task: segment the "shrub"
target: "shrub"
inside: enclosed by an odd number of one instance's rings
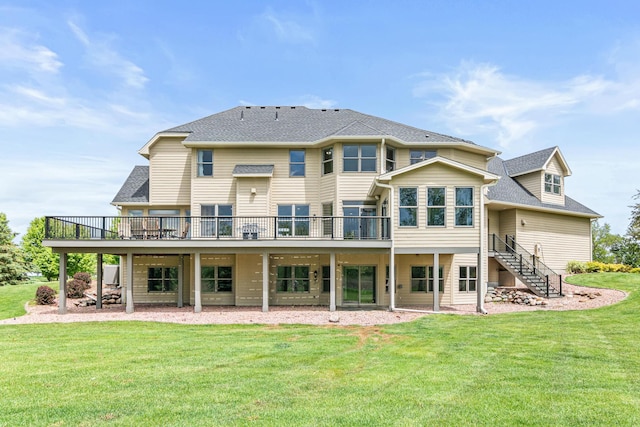
[[[636,267],[637,268],[631,268],[630,273],[639,274],[640,274],[640,268]]]
[[[586,271],[589,273],[601,272],[604,264],[600,262],[595,261],[591,261],[586,263]]]
[[[575,261],[570,261],[567,263],[567,267],[566,269],[568,273],[573,274],[578,274],[585,273],[587,270],[586,263],[579,261],[577,261],[573,260]]]
[[[83,272],[78,272],[73,275],[73,279],[79,280],[85,282],[87,286],[87,290],[90,286],[91,280],[91,276],[89,273]]]
[[[84,296],[84,292],[87,288],[87,285],[83,280],[73,279],[67,282],[67,297],[72,298],[81,298]]]
[[[38,305],[49,305],[54,303],[55,299],[55,291],[51,287],[44,285],[37,288],[36,295],[36,301]]]

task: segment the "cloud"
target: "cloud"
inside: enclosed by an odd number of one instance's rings
[[[96,41],[91,39],[86,32],[73,22],[70,19],[67,24],[75,36],[85,47],[87,57],[90,63],[96,68],[102,72],[112,73],[121,79],[126,86],[136,89],[142,89],[149,80],[145,75],[144,70],[132,62],[124,58],[110,46],[109,41],[105,38]]]
[[[288,17],[281,13],[277,13],[270,8],[269,8],[261,15],[261,19],[265,21],[273,31],[280,41],[294,44],[315,43],[315,36],[311,24],[302,24],[292,18]]]
[[[43,45],[36,43],[32,36],[18,29],[0,28],[0,68],[15,68],[24,69],[30,72],[56,73],[64,65],[58,58],[57,54]]]
[[[458,133],[463,134],[489,133],[493,135],[501,146],[505,147],[533,133],[538,129],[554,121],[559,116],[572,113],[591,104],[594,99],[615,87],[614,83],[599,76],[581,75],[568,81],[556,82],[537,81],[503,73],[498,66],[490,64],[477,64],[470,62],[464,62],[453,73],[436,76],[421,74],[422,81],[413,89],[414,96],[420,98],[430,98],[438,95],[442,98],[433,103],[443,121]]]
[[[328,99],[323,99],[317,96],[313,95],[306,95],[300,98],[300,104],[308,108],[318,108],[323,109],[333,108],[337,105],[336,101]]]

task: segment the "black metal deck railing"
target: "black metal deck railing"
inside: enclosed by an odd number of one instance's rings
[[[373,216],[347,217],[318,217],[314,216],[300,217],[280,217],[276,216],[246,217],[235,216],[201,217],[130,216],[47,216],[45,220],[45,240],[73,240],[188,239],[268,240],[287,239],[344,240],[350,239],[361,240],[389,240],[389,218]]]

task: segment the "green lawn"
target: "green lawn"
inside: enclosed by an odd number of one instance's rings
[[[640,425],[640,275],[602,274],[571,277],[572,282],[618,288],[632,293],[620,304],[595,310],[566,312],[532,312],[484,316],[437,315],[409,323],[376,328],[353,327],[176,325],[135,322],[0,326],[0,426],[29,425],[82,426],[105,425],[269,425],[349,426],[374,425],[420,426],[501,425]]]
[[[37,288],[41,285],[47,285],[56,290],[57,283],[51,283],[33,280],[26,284],[13,286],[4,286],[0,287],[0,319],[4,319],[24,315],[26,312],[24,308],[26,302],[34,299]]]

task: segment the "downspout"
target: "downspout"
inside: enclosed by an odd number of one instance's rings
[[[488,260],[486,254],[486,242],[488,229],[485,225],[485,204],[484,199],[486,190],[491,186],[497,185],[497,181],[487,184],[481,185],[480,204],[480,255],[478,268],[480,272],[479,283],[477,294],[477,312],[483,314],[487,314],[487,312],[484,308],[484,285],[485,281],[483,280],[485,272],[482,266],[486,259],[487,265],[487,280],[488,278]]]
[[[381,158],[380,168],[381,174],[386,172],[386,156],[385,149],[386,143],[385,138],[382,138],[381,143],[381,153],[380,160]]]
[[[374,179],[377,186],[388,189],[390,202],[389,203],[389,237],[391,242],[389,266],[389,287],[390,301],[389,310],[394,312],[395,308],[395,251],[393,218],[394,216],[394,190],[392,186],[388,184],[383,184],[378,181],[378,177]]]

